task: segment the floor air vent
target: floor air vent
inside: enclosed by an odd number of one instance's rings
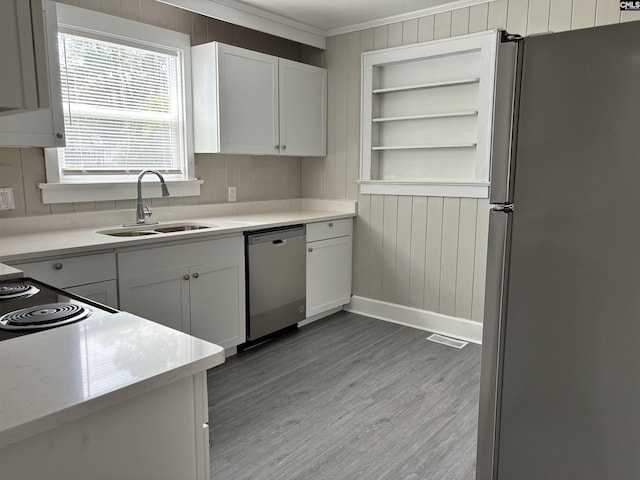
[[[460,349],[464,348],[469,343],[455,339],[437,334],[433,334],[426,338],[428,340],[455,348]]]

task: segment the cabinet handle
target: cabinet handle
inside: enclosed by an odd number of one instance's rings
[[[197,273],[195,273],[191,276],[194,276],[192,277],[196,279],[199,278],[199,273],[195,272]]]
[[[277,150],[279,150],[280,149],[280,145],[276,145],[273,147]]]
[[[54,268],[57,270],[62,270],[63,266],[63,264],[58,262],[54,264]]]
[[[311,247],[309,248],[308,249],[309,252],[313,252],[313,248]]]
[[[284,150],[286,150],[286,145],[282,145],[281,149]]]
[[[183,277],[184,280],[189,280],[190,276],[187,274],[186,273]]]
[[[60,139],[64,138],[64,134],[60,132],[57,132],[56,135],[57,138]]]
[[[329,227],[333,227],[334,225],[334,223],[332,222],[328,224]]]

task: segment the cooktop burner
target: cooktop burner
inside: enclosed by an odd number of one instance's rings
[[[2,328],[14,330],[29,329],[58,326],[81,320],[90,316],[92,312],[90,308],[70,303],[50,303],[52,304],[37,305],[10,312],[0,317],[0,324]]]
[[[59,289],[30,278],[20,278],[0,281],[0,341],[7,340],[20,336],[73,323],[86,319],[92,315],[97,319],[118,312],[116,310],[91,300]]]
[[[28,298],[36,294],[40,291],[36,286],[25,282],[21,282],[13,281],[12,283],[8,283],[0,284],[0,301],[17,299],[22,298]]]

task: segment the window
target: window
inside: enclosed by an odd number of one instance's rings
[[[181,83],[178,78],[179,58],[174,52],[157,52],[103,40],[60,32],[59,36],[61,85],[67,147],[61,152],[60,167],[64,175],[126,174],[148,168],[153,168],[181,176],[185,157],[183,140]]]
[[[47,150],[47,184],[42,186],[44,203],[135,198],[135,183],[139,172],[144,169],[155,169],[161,172],[168,182],[172,195],[198,195],[200,182],[193,179],[193,156],[190,133],[190,41],[187,35],[91,11],[57,4],[58,40],[61,93],[67,147]]]

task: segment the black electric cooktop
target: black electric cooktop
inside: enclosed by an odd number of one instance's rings
[[[118,312],[114,309],[74,294],[69,293],[30,278],[19,278],[0,281],[0,341],[48,329],[62,326],[81,321],[92,315],[108,315]]]

